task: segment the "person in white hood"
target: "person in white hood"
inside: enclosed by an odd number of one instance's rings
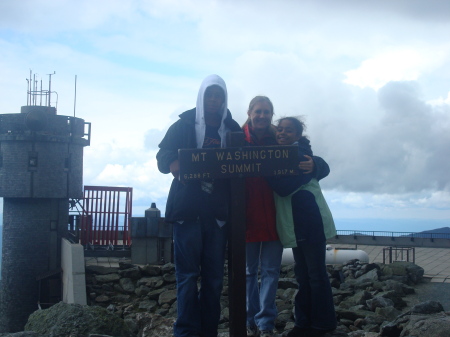
[[[210,75],[203,80],[198,94],[196,108],[183,112],[178,120],[169,129],[159,145],[160,149],[156,156],[159,170],[163,173],[172,173],[174,177],[167,200],[165,220],[173,224],[174,247],[177,287],[177,306],[178,316],[174,326],[174,337],[216,337],[220,313],[220,299],[223,283],[225,252],[228,233],[228,221],[230,198],[229,184],[226,179],[179,181],[179,172],[178,150],[189,148],[211,148],[226,147],[226,134],[231,131],[241,131],[239,124],[232,117],[227,108],[227,91],[225,83],[222,78],[216,75]],[[196,285],[201,279],[200,290]]]

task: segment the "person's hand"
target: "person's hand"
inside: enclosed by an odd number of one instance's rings
[[[179,173],[180,169],[179,165],[179,161],[178,159],[174,161],[170,164],[170,171],[175,178],[178,179],[179,179]]]
[[[304,171],[306,171],[302,173],[307,174],[311,173],[314,171],[315,165],[313,160],[312,157],[311,157],[307,155],[303,155],[308,159],[307,161],[303,161],[299,163],[299,168]]]

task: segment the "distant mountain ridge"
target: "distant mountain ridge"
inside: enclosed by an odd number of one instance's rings
[[[450,227],[443,227],[441,228],[430,230],[419,232],[422,233],[437,233],[442,234],[447,233],[445,234],[450,234]]]
[[[443,227],[441,228],[434,229],[432,230],[428,230],[416,233],[414,233],[414,237],[423,238],[428,238],[431,236],[434,238],[446,238],[446,239],[450,238],[450,227]],[[404,235],[407,236],[409,235]]]
[[[392,231],[392,233],[409,233],[407,234],[399,235],[402,237],[408,237],[412,235],[414,235],[414,237],[430,237],[430,234],[432,234],[434,239],[435,238],[449,238],[450,236],[450,227],[444,227],[440,228],[418,232],[400,232]],[[384,233],[390,233],[390,231],[353,231],[350,235],[366,236],[370,236],[374,235],[377,236],[376,234],[377,232]],[[346,231],[351,232],[347,230],[342,230],[342,231]],[[373,234],[366,234],[368,233],[375,233]],[[443,235],[438,235],[441,234]]]

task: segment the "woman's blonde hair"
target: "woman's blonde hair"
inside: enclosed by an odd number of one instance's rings
[[[270,99],[266,96],[259,95],[257,96],[256,96],[250,101],[249,106],[247,112],[247,114],[252,111],[254,107],[257,103],[264,102],[268,103],[271,108],[272,112],[272,115],[274,115],[274,108],[272,103]],[[243,127],[248,124],[249,124],[250,120],[250,116],[249,115],[247,119],[245,122],[242,127]]]

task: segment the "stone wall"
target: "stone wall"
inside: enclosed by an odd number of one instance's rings
[[[328,266],[338,321],[338,328],[325,337],[374,337],[423,336],[444,337],[449,330],[450,319],[439,302],[429,301],[412,306],[409,299],[423,283],[423,268],[408,262],[396,262],[390,265],[361,263],[357,261],[350,261],[344,265]],[[127,328],[117,325],[122,332],[104,332],[96,330],[95,333],[113,336],[164,337],[173,335],[172,326],[176,318],[176,294],[175,269],[173,264],[158,266],[147,265],[142,267],[121,262],[118,268],[93,266],[86,266],[86,286],[89,305],[83,308],[102,307],[101,320],[110,316],[123,321]],[[293,302],[297,286],[294,278],[293,265],[282,267],[276,301],[279,313],[276,322],[276,328],[279,336],[285,336],[294,325]],[[72,336],[89,336],[86,329],[78,334],[75,324],[70,325],[74,309],[70,307],[66,309],[60,304],[57,311],[73,312],[66,320],[58,314],[59,322],[53,322],[41,314],[44,310],[31,316],[27,325],[27,330],[36,332],[43,336],[50,336],[51,329],[59,329],[61,325],[70,327]],[[229,324],[228,305],[228,286],[226,278],[222,299],[222,312],[219,328],[219,337],[227,337]],[[47,328],[43,327],[42,321],[49,322]]]

